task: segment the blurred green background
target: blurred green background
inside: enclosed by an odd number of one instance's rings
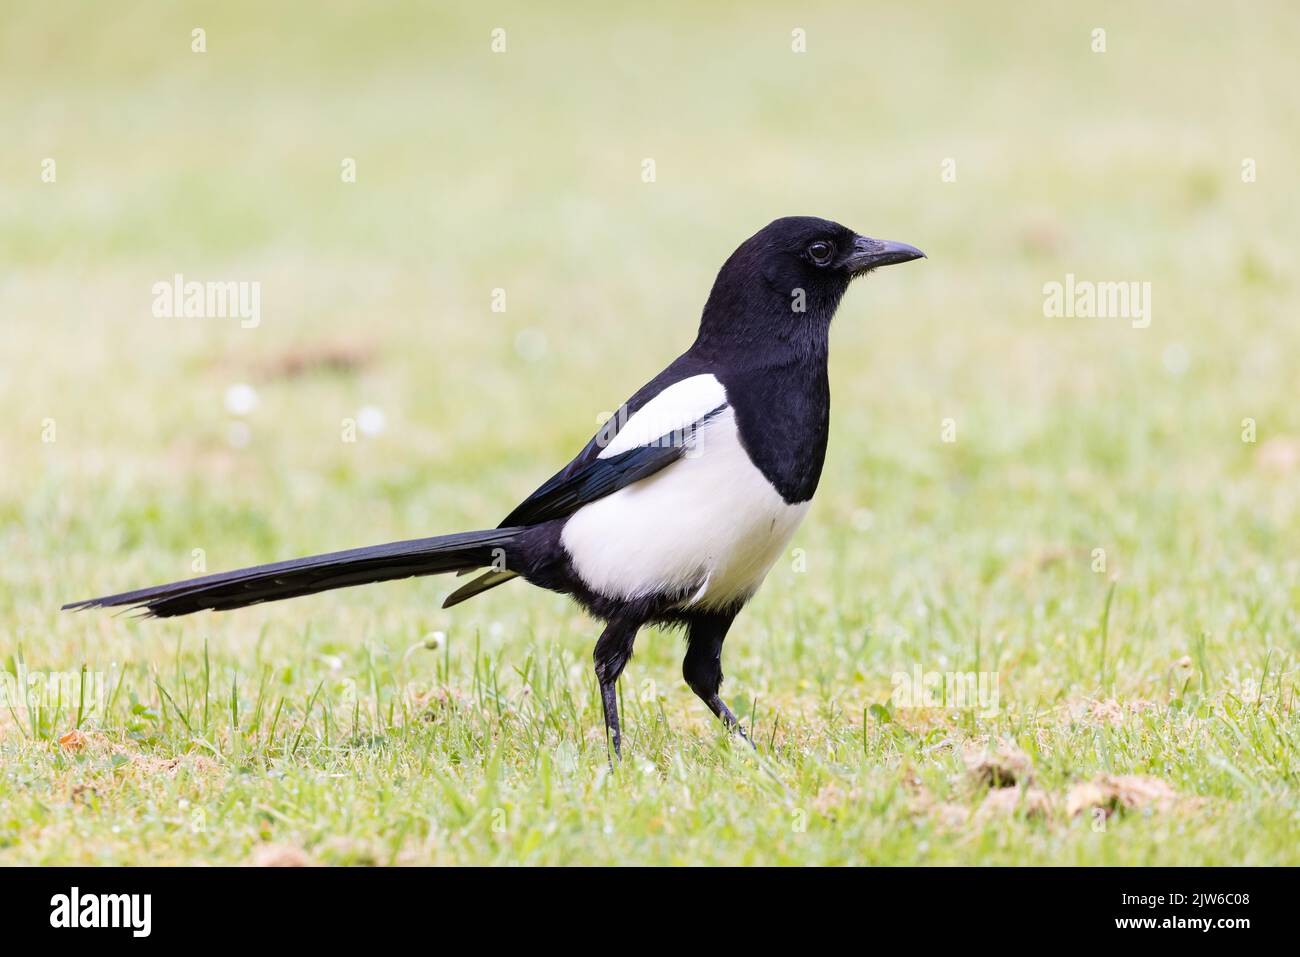
[[[1203,701],[1271,681],[1282,742],[1293,730],[1300,475],[1296,304],[1300,11],[1294,4],[658,4],[633,10],[583,4],[233,3],[5,3],[0,22],[0,403],[6,424],[0,432],[0,660],[59,670],[123,664],[145,700],[159,668],[192,674],[206,638],[223,679],[297,661],[283,686],[299,703],[319,679],[389,661],[434,629],[448,633],[448,687],[468,687],[484,654],[519,694],[531,656],[562,655],[582,719],[548,733],[600,742],[586,668],[596,629],[562,599],[514,584],[448,613],[437,608],[453,582],[431,578],[166,624],[55,611],[62,602],[188,576],[199,548],[210,571],[356,545],[492,525],[576,451],[608,412],[688,345],[716,269],[738,243],[778,215],[813,214],[926,249],[930,259],[853,285],[833,329],[831,447],[819,497],[796,541],[807,570],[782,561],[727,643],[725,691],[767,731],[856,740],[896,669],[996,669],[1005,705],[1026,710],[1084,700],[1184,701],[1178,661],[1191,656]],[[1267,758],[1192,750],[1178,772],[1159,764],[1159,740],[1134,745],[1129,768],[1160,772],[1182,792],[1259,801],[1185,860],[1244,853],[1247,820],[1295,798],[1291,745]],[[625,684],[658,683],[630,723],[664,722],[689,740],[715,731],[678,677],[679,640],[643,634]],[[153,317],[151,286],[174,276],[261,283],[261,322]],[[1152,323],[1043,317],[1043,283],[1077,278],[1151,282]],[[11,778],[11,850],[37,860],[77,860],[72,825],[33,827]],[[570,859],[658,859],[645,838],[593,852],[575,821]],[[237,859],[262,832],[219,838],[161,859]],[[1064,783],[1076,767],[1114,770],[1115,754],[1077,742],[1071,760],[1046,758]],[[42,752],[25,759],[41,781],[79,772]],[[378,409],[383,427],[342,442],[341,422]],[[97,834],[107,860],[138,859],[139,843]],[[1034,732],[1032,721],[965,729],[973,740]],[[466,836],[442,860],[500,859]],[[835,860],[835,853],[793,849],[766,860]],[[231,411],[230,389],[255,389],[255,407]],[[909,842],[893,860],[943,859]],[[34,743],[0,720],[5,744]],[[697,860],[728,842],[703,834]],[[191,51],[193,28],[206,30],[206,53]],[[954,419],[957,442],[941,442],[942,420]],[[184,735],[150,747],[185,753]],[[491,52],[493,29],[505,29],[506,52]],[[506,290],[506,312],[491,311],[493,289]],[[1050,835],[1035,853],[1060,859]],[[1279,809],[1280,835],[1300,826]]]

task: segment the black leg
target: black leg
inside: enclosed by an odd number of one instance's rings
[[[718,694],[723,677],[721,666],[721,650],[728,630],[735,616],[733,612],[695,615],[689,620],[687,634],[688,648],[683,664],[683,676],[690,687],[723,722],[753,746],[740,723]]]
[[[612,746],[614,758],[621,758],[621,734],[618,710],[616,683],[632,653],[633,645],[640,623],[615,620],[609,623],[597,642],[594,651],[595,670],[600,689],[608,740]]]

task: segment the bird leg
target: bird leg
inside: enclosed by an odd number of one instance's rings
[[[612,747],[611,767],[615,759],[621,759],[621,733],[618,709],[616,683],[632,653],[633,645],[640,623],[617,620],[612,620],[597,641],[594,652],[595,672],[600,687],[607,737],[607,746]]]
[[[727,632],[734,618],[734,614],[712,613],[693,616],[689,621],[687,634],[688,648],[683,663],[683,676],[694,692],[729,729],[738,733],[749,744],[754,747],[737,718],[718,694],[723,677],[721,666],[721,650]]]

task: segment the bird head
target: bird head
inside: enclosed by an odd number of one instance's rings
[[[722,345],[731,339],[736,345],[786,342],[799,346],[824,347],[829,323],[851,281],[880,267],[923,258],[925,254],[909,244],[866,237],[838,223],[815,217],[787,217],[775,220],[741,244],[722,266],[707,302],[701,324],[701,338]]]

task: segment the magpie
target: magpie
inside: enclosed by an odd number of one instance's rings
[[[505,517],[498,528],[403,541],[290,560],[72,603],[63,608],[122,607],[159,619],[208,610],[221,611],[356,585],[440,573],[482,573],[448,595],[446,608],[517,578],[572,597],[605,626],[594,647],[594,661],[609,745],[621,756],[621,734],[616,689],[639,630],[648,624],[685,628],[683,677],[716,717],[744,737],[744,730],[720,696],[722,644],[736,615],[755,593],[807,512],[823,469],[829,426],[828,340],[832,318],[851,281],[875,269],[924,257],[915,246],[865,237],[837,223],[811,216],[776,219],[740,245],[722,266],[706,301],[694,344],[620,406],[576,456]]]

